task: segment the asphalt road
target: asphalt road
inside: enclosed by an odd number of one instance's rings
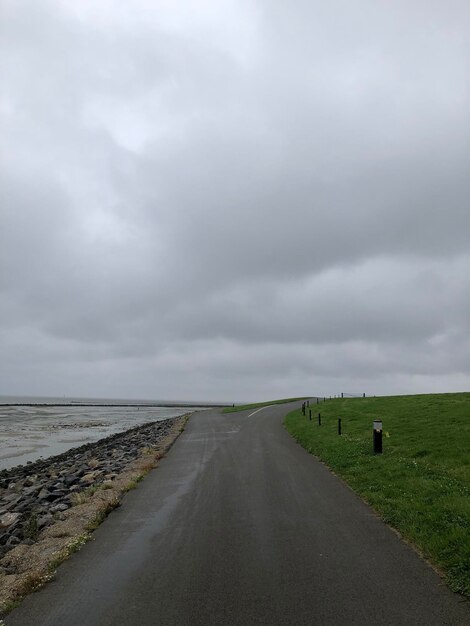
[[[280,405],[258,411],[224,415],[215,410],[198,413],[191,418],[186,429],[160,465],[136,489],[127,495],[122,506],[111,514],[87,545],[59,568],[56,579],[39,592],[30,596],[4,620],[7,626],[134,626],[280,625],[453,625],[470,623],[469,605],[445,588],[437,575],[334,475],[292,440],[282,425],[282,418],[292,406]]]

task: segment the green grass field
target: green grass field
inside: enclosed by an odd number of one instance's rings
[[[318,405],[311,403],[312,422],[298,410],[291,413],[285,419],[286,428],[300,444],[327,464],[375,509],[387,523],[395,528],[418,548],[425,557],[442,571],[451,589],[470,597],[470,393],[326,400]],[[374,455],[372,447],[372,423],[374,419],[383,419],[383,455]],[[338,417],[342,418],[342,436],[337,431]],[[317,412],[321,412],[322,426],[318,425]]]
[[[305,399],[308,397],[303,397],[301,398],[290,398],[275,400],[267,402],[262,402],[250,404],[240,405],[236,405],[233,407],[228,407],[223,410],[223,413],[228,413],[241,411],[250,409],[254,409],[266,406],[270,406],[276,404],[280,404],[287,403],[295,401],[300,401]]]

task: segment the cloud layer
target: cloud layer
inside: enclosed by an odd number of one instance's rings
[[[190,2],[30,0],[2,0],[1,98],[2,134],[0,265],[1,269],[0,338],[2,352],[0,393],[234,400],[312,393],[366,392],[372,394],[469,389],[470,380],[470,92],[467,60],[470,56],[470,10],[467,1],[433,2],[300,2],[291,8],[280,2]]]

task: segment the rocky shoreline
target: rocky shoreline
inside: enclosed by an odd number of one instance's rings
[[[79,502],[78,494],[82,491],[112,480],[128,465],[142,453],[142,449],[155,447],[168,434],[174,418],[143,425],[70,450],[59,455],[0,472],[0,559],[11,549],[20,543],[32,544],[41,530],[61,518],[60,514]]]
[[[124,493],[135,486],[140,479],[155,466],[183,429],[190,414],[144,424],[134,428],[70,450],[62,454],[6,470],[0,471],[0,613],[8,612],[21,597],[45,583],[52,575],[57,565],[85,542],[91,533],[112,509],[118,506]]]

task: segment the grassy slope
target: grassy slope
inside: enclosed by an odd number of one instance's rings
[[[443,571],[451,588],[470,597],[470,393],[449,394],[357,399],[335,399],[312,406],[312,422],[302,415],[300,410],[289,413],[285,422],[287,429],[304,447],[324,461],[381,514],[383,519],[416,545],[426,557]],[[383,455],[374,455],[372,451],[372,420],[383,418]],[[342,417],[343,436],[337,434],[337,417]],[[317,413],[321,412],[323,426],[318,426]]]
[[[235,407],[228,407],[223,410],[224,413],[228,413],[241,411],[249,409],[255,409],[260,407],[269,406],[276,404],[281,404],[296,401],[301,401],[307,398],[305,396],[301,398],[289,398],[257,403],[242,405],[235,405]]]

